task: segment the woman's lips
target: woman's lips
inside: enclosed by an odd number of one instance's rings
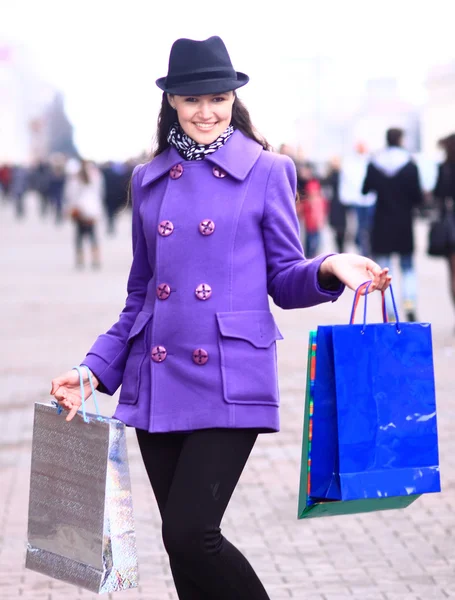
[[[208,131],[212,129],[216,124],[217,123],[201,123],[195,122],[197,123],[193,123],[193,125],[200,129],[204,131]]]

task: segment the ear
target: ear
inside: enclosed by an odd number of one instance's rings
[[[174,96],[171,94],[167,94],[167,99],[170,105],[174,110],[176,109],[174,101]]]

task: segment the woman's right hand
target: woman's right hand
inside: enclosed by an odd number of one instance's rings
[[[50,394],[53,395],[61,407],[68,411],[66,421],[71,421],[77,413],[82,403],[79,374],[77,370],[73,369],[52,380],[51,390]],[[86,368],[84,366],[81,370],[83,376],[83,380],[85,399],[89,398],[91,394],[91,389]],[[96,390],[99,384],[98,379],[92,374],[93,385]]]

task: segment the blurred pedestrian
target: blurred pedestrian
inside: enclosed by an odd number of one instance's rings
[[[9,194],[12,176],[12,169],[11,165],[5,163],[5,164],[0,165],[0,193],[2,200],[6,201]]]
[[[65,174],[66,159],[63,154],[55,154],[50,157],[49,170],[48,195],[49,201],[54,211],[56,224],[60,224],[63,220],[64,189],[66,173]]]
[[[439,144],[445,152],[445,159],[443,163],[439,165],[437,180],[433,195],[438,205],[438,209],[441,214],[441,219],[447,216],[447,213],[451,213],[451,219],[446,220],[455,228],[455,133],[441,140]],[[448,248],[447,256],[449,271],[449,277],[451,296],[455,308],[455,243],[452,248]],[[455,240],[455,231],[451,236],[452,240]]]
[[[65,183],[64,196],[68,214],[71,218],[75,226],[75,237],[76,267],[81,269],[84,265],[84,239],[86,238],[90,241],[92,264],[93,268],[100,268],[100,252],[97,231],[97,225],[102,215],[104,185],[101,173],[94,164],[86,160],[81,160],[79,165],[70,164],[70,172]]]
[[[320,253],[321,241],[321,232],[326,222],[328,210],[328,203],[322,191],[321,183],[316,178],[312,178],[305,184],[303,197],[298,200],[297,206],[297,210],[302,229],[304,241],[304,251],[306,258],[314,258]]]
[[[357,227],[355,235],[355,242],[361,254],[367,256],[371,256],[371,230],[376,200],[376,192],[362,193],[362,187],[366,175],[368,163],[368,157],[366,145],[362,142],[358,142],[355,147],[355,152],[345,157],[342,162],[340,172],[339,195],[341,204],[355,211],[357,222]]]
[[[313,165],[307,161],[300,163],[296,163],[296,172],[297,176],[296,187],[297,192],[296,195],[296,210],[299,223],[300,239],[303,249],[305,246],[305,230],[303,210],[303,202],[306,192],[306,186],[309,181],[316,178]]]
[[[126,165],[118,164],[111,161],[102,166],[101,170],[104,178],[105,191],[104,200],[104,204],[107,221],[107,231],[108,235],[115,235],[115,224],[116,216],[121,206],[125,206],[126,202],[129,177],[128,178],[129,171]]]
[[[297,179],[297,192],[299,196],[304,197],[305,193],[306,186],[309,181],[316,178],[314,167],[310,162],[306,161],[302,163],[296,163]]]
[[[44,160],[40,160],[30,169],[29,178],[29,188],[33,190],[38,194],[40,210],[40,215],[44,218],[47,214],[50,206],[49,193],[50,167],[48,163]]]
[[[179,39],[172,46],[168,75],[156,81],[163,92],[158,131],[158,148],[152,161],[135,169],[132,180],[134,257],[129,278],[127,303],[117,323],[96,341],[83,362],[94,374],[94,384],[110,394],[123,385],[115,417],[136,428],[141,452],[162,518],[162,533],[179,599],[264,600],[270,598],[248,560],[221,534],[220,523],[259,433],[279,430],[278,393],[275,341],[281,337],[269,308],[267,291],[282,308],[306,307],[339,298],[344,283],[353,288],[370,278],[375,289],[385,289],[390,282],[387,272],[366,258],[344,254],[306,260],[302,254],[295,211],[296,176],[294,164],[288,157],[270,152],[268,143],[255,132],[248,112],[234,91],[248,82],[248,76],[234,70],[222,39],[215,36],[203,41]],[[74,369],[53,380],[51,393],[69,413],[67,420],[73,419],[81,404],[78,376]],[[87,374],[84,388],[89,389]]]
[[[340,200],[339,188],[340,184],[340,160],[334,157],[329,164],[328,172],[323,182],[324,186],[328,191],[329,209],[329,224],[335,236],[335,243],[337,252],[342,253],[345,251],[345,242],[347,223],[347,208]]]
[[[282,143],[279,147],[278,152],[283,155],[289,156],[294,162],[295,160],[295,153],[294,149],[291,145],[284,143]]]
[[[29,188],[29,171],[24,165],[14,165],[11,170],[11,178],[9,190],[9,194],[14,204],[16,219],[22,219],[25,215],[25,195]]]
[[[415,208],[422,204],[423,198],[417,167],[410,154],[402,146],[404,131],[398,128],[390,128],[386,134],[387,147],[376,155],[368,166],[367,172],[363,186],[363,194],[374,192],[378,195],[374,214],[371,241],[373,254],[376,260],[391,268],[391,255],[398,254],[402,278],[402,293],[404,310],[408,321],[416,321],[417,285],[413,256],[414,250],[413,217]],[[387,302],[387,310],[390,318],[393,318],[393,307],[389,296]]]

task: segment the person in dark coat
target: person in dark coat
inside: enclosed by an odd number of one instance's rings
[[[443,216],[449,209],[453,214],[453,220],[455,220],[455,133],[439,141],[439,145],[445,150],[446,158],[444,162],[439,165],[436,185],[433,194],[433,195]],[[449,268],[450,284],[451,295],[455,307],[455,247],[453,247],[447,256]]]
[[[17,219],[22,219],[25,215],[25,206],[24,197],[29,188],[29,182],[30,174],[26,167],[19,165],[12,166],[11,175],[11,181],[9,191],[10,196],[13,201],[15,209],[15,215]]]
[[[50,206],[49,193],[50,167],[48,163],[42,160],[33,167],[30,173],[30,189],[36,191],[39,197],[40,207],[40,215],[43,217],[47,215]]]
[[[327,176],[323,181],[324,185],[328,191],[328,196],[330,201],[329,216],[329,223],[331,228],[334,233],[335,239],[336,249],[338,253],[343,253],[345,248],[345,242],[347,223],[347,207],[340,202],[340,195],[339,191],[340,181],[340,163],[338,159],[334,157],[329,166],[329,170]]]
[[[126,203],[128,184],[129,179],[126,166],[118,165],[112,162],[108,162],[101,169],[104,179],[105,188],[104,205],[107,218],[107,233],[111,235],[115,234],[115,219],[120,207]]]
[[[50,165],[48,187],[48,197],[55,212],[56,224],[61,224],[63,221],[63,213],[64,191],[66,172],[65,174],[66,160],[64,155],[57,154],[53,156]]]
[[[402,148],[403,130],[391,127],[386,133],[387,148],[377,154],[369,164],[361,193],[377,192],[377,199],[372,228],[371,243],[373,256],[382,263],[390,267],[391,255],[396,253],[399,257],[402,279],[402,289],[405,314],[408,321],[416,321],[417,284],[413,261],[414,246],[413,221],[414,209],[423,203],[423,196],[420,184],[418,169],[410,154]],[[389,296],[387,308],[390,317],[393,318],[393,308]]]

